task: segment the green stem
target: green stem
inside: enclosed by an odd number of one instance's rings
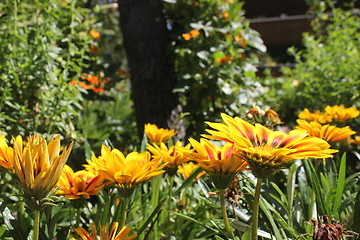
[[[252,223],[252,240],[257,240],[258,238],[257,232],[258,230],[258,223],[259,203],[261,191],[262,179],[258,177],[255,190],[255,192],[253,204]]]
[[[76,210],[77,211],[76,214],[76,223],[75,227],[77,228],[80,227],[80,220],[81,210],[79,206]]]
[[[40,210],[35,210],[34,213],[34,225],[33,236],[33,240],[39,240],[39,236],[40,222],[40,218],[41,214]]]
[[[225,202],[225,191],[226,190],[222,189],[220,191],[220,199],[222,214],[225,226],[225,229],[228,237],[230,237],[234,238],[230,227],[230,223],[228,218],[227,213]]]
[[[168,219],[170,220],[171,203],[172,191],[174,180],[174,176],[170,176],[169,179],[169,183],[168,198]]]
[[[120,215],[121,217],[119,225],[119,229],[121,229],[125,226],[126,218],[127,199],[125,198],[121,198],[121,205],[122,203],[121,210],[121,215]]]

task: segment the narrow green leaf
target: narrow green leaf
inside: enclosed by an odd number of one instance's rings
[[[322,215],[327,214],[326,211],[325,203],[323,197],[323,191],[317,174],[315,170],[311,161],[311,158],[310,160],[308,159],[309,160],[304,160],[302,161],[304,165],[305,169],[311,185],[316,193],[316,199],[318,214]]]
[[[340,164],[339,172],[338,177],[337,185],[336,189],[335,198],[333,206],[333,215],[334,213],[336,217],[339,217],[339,213],[338,211],[341,204],[341,202],[345,185],[346,167],[346,151],[342,156]]]

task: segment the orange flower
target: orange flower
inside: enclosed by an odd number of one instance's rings
[[[88,80],[91,84],[98,85],[99,85],[99,78],[97,76],[93,75],[88,75],[87,81]]]
[[[237,43],[238,42],[239,45],[244,48],[245,46],[246,48],[247,44],[244,38],[240,36],[238,36],[238,35],[234,37],[234,39]]]
[[[217,62],[221,64],[225,64],[229,62],[233,59],[230,55],[226,55],[224,58],[220,58],[216,59]]]
[[[84,170],[78,171],[74,173],[70,166],[65,165],[59,180],[55,186],[57,189],[56,194],[65,195],[65,197],[71,200],[82,198],[89,199],[91,195],[95,195],[99,193],[102,188],[106,184],[103,184],[104,179],[99,175],[97,175],[92,172]]]
[[[192,38],[194,38],[200,35],[200,34],[199,30],[195,29],[192,30],[188,33],[186,33],[182,34],[182,37],[186,40],[188,41],[189,40]]]
[[[93,30],[89,30],[91,31],[89,32],[92,37],[92,38],[96,39],[100,39],[101,36],[100,33]]]

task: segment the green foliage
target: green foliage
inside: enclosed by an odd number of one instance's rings
[[[0,89],[1,96],[0,101],[0,122],[2,129],[12,135],[25,134],[35,131],[52,133],[59,132],[65,135],[71,131],[71,123],[78,114],[81,98],[76,88],[72,87],[68,82],[79,77],[86,62],[91,41],[88,24],[85,17],[87,13],[83,8],[77,7],[77,1],[57,1],[53,0],[39,1],[15,1],[5,0],[0,5],[0,32],[2,36],[0,43],[1,56],[0,75],[1,80]]]
[[[215,120],[221,111],[231,114],[240,114],[255,103],[259,101],[258,97],[262,95],[262,89],[260,84],[254,80],[257,60],[252,54],[255,50],[262,51],[267,50],[257,32],[249,28],[249,23],[245,21],[242,8],[244,3],[236,1],[201,0],[197,1],[180,0],[175,3],[166,5],[166,14],[169,20],[169,26],[172,42],[175,53],[175,63],[178,82],[175,91],[180,93],[184,111],[191,113],[187,118],[187,131],[189,135],[196,135],[203,131],[204,127],[202,123],[206,120]],[[199,33],[199,35],[191,35],[191,33]]]
[[[280,108],[284,116],[289,116],[290,113],[295,114],[300,110],[307,108],[311,110],[322,109],[327,105],[344,105],[347,107],[355,105],[359,102],[360,78],[360,23],[358,13],[333,8],[332,15],[321,14],[322,20],[319,24],[320,19],[317,19],[314,34],[304,34],[304,50],[296,51],[293,47],[288,50],[294,56],[297,66],[293,69],[284,69],[283,71],[288,78],[280,93],[279,103],[283,103]],[[321,23],[321,27],[317,26]]]

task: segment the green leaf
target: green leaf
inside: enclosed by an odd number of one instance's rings
[[[345,183],[346,169],[346,151],[342,156],[340,164],[338,179],[337,181],[336,188],[335,198],[333,206],[333,215],[334,213],[336,217],[339,217],[339,213],[338,211],[341,204]]]

